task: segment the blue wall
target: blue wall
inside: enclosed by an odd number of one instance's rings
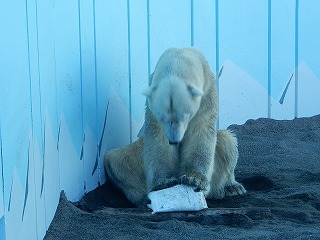
[[[0,230],[5,223],[7,239],[24,239],[26,232],[31,239],[42,239],[53,217],[61,189],[65,190],[70,201],[74,201],[106,180],[102,161],[105,150],[133,142],[143,122],[145,97],[140,93],[148,84],[148,78],[163,51],[170,46],[182,47],[195,46],[201,49],[206,56],[213,70],[218,76],[220,110],[219,127],[224,128],[233,123],[243,124],[249,118],[268,117],[284,119],[320,114],[320,63],[318,59],[320,52],[319,16],[320,2],[316,0],[303,1],[293,0],[274,1],[270,0],[174,0],[121,0],[115,1],[93,0],[56,0],[50,1],[28,0],[0,1],[0,135],[1,161],[0,196]]]

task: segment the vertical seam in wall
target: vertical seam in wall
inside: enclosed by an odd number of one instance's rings
[[[83,120],[83,69],[82,52],[82,42],[81,38],[82,34],[81,29],[81,11],[80,0],[78,0],[78,24],[79,48],[79,61],[80,79],[80,85],[81,103],[81,116],[82,116],[81,121],[82,137],[83,135],[83,129],[84,125]]]
[[[194,44],[194,2],[195,1],[191,0],[190,4],[191,16],[191,23],[190,21],[191,25],[191,45],[193,48]]]
[[[128,40],[127,38],[128,44],[128,73],[129,89],[129,93],[128,91],[129,97],[129,119],[130,137],[130,143],[132,143],[132,92],[132,88],[131,69],[131,35],[130,30],[131,32],[130,19],[130,2],[131,1],[127,0],[127,34]]]
[[[216,80],[218,96],[218,103],[219,101],[219,56],[220,58],[219,53],[219,33],[219,0],[216,0],[215,3],[215,7],[216,7],[215,11],[216,29]],[[218,113],[217,125],[217,129],[219,129],[219,122],[220,120],[219,115]],[[219,112],[221,111],[219,110],[218,110]]]
[[[81,99],[80,103],[81,119],[81,129],[82,131],[81,136],[82,140],[80,152],[80,160],[82,160],[83,176],[83,193],[85,193],[86,184],[85,173],[85,161],[83,156],[84,146],[84,139],[85,141],[84,132],[84,124],[83,120],[84,116],[83,105],[83,68],[82,49],[82,42],[81,35],[82,37],[81,24],[81,5],[80,0],[78,0],[78,27],[79,47],[79,60],[80,80],[80,91]]]
[[[93,28],[94,46],[94,72],[95,90],[95,95],[96,113],[96,126],[98,126],[98,94],[97,77],[97,68],[96,47],[96,23],[95,6],[95,0],[93,0]],[[96,127],[96,136],[98,136],[98,127]]]
[[[298,80],[299,82],[298,75],[298,66],[299,54],[298,50],[299,46],[299,0],[296,0],[295,13],[295,118],[299,117],[298,116],[298,97],[299,99],[298,90]]]
[[[41,87],[41,83],[40,78],[41,80],[40,65],[40,52],[39,45],[38,22],[38,0],[35,0],[36,12],[36,32],[37,50],[37,54],[38,78],[39,95],[40,105],[40,119],[41,125],[40,127],[41,131],[41,135],[43,132],[42,125],[43,121],[42,108],[42,100]]]
[[[97,151],[96,160],[98,171],[98,184],[99,184],[102,177],[101,175],[100,162],[97,158],[99,158],[99,154],[98,156],[99,151],[99,147],[98,138],[99,134],[98,121],[98,111],[99,107],[98,100],[98,86],[97,63],[97,55],[96,42],[97,44],[96,37],[96,4],[95,0],[93,0],[93,23],[94,51],[94,70],[95,90],[95,94],[96,114],[96,138],[97,136],[96,143]],[[94,173],[93,171],[93,173],[92,176]]]
[[[148,53],[148,77],[149,79],[151,74],[150,69],[150,5],[149,0],[147,0],[147,37]],[[149,84],[150,80],[150,78],[148,81]]]
[[[41,177],[41,183],[40,194],[40,198],[42,197],[44,186],[44,176],[45,160],[44,162],[45,157],[46,141],[46,129],[44,126],[43,139],[44,139],[43,142],[43,148],[42,157],[43,161],[41,173],[42,174]],[[45,118],[44,125],[45,127],[46,125],[46,120]],[[44,195],[44,201],[45,199],[45,193]]]
[[[54,52],[53,56],[54,60],[54,73],[55,89],[55,95],[56,107],[55,111],[56,113],[56,117],[57,123],[61,121],[59,121],[58,110],[58,99],[57,82],[57,72],[56,55],[56,50],[55,39],[54,42]],[[43,121],[46,122],[46,121],[47,120]],[[56,126],[54,127],[59,127],[57,126]]]
[[[26,19],[26,23],[27,41],[27,46],[28,64],[28,72],[29,86],[29,90],[30,106],[30,110],[31,124],[32,138],[33,136],[34,131],[33,128],[33,109],[32,92],[31,76],[30,51],[30,43],[29,28],[28,11],[27,0],[25,0]]]
[[[36,37],[37,53],[37,57],[38,83],[38,91],[40,104],[39,108],[40,108],[40,126],[41,137],[43,136],[43,127],[42,122],[43,124],[42,118],[43,120],[42,110],[42,106],[41,87],[41,83],[40,78],[41,80],[40,67],[40,54],[39,43],[38,24],[38,2],[39,1],[35,0],[36,22]],[[33,155],[33,159],[34,173],[33,178],[34,176],[34,181],[36,184],[36,173],[35,168],[34,153]],[[38,206],[37,201],[36,192],[37,194],[36,188],[35,186],[35,206]],[[36,214],[36,226],[38,229],[38,214]],[[37,239],[39,239],[38,232],[39,231],[37,228]],[[41,144],[43,144],[43,140],[41,139]]]
[[[272,82],[271,84],[271,26],[272,22],[271,17],[271,0],[268,0],[268,109],[268,118],[272,117],[271,116],[271,90],[272,92],[271,86]]]
[[[58,99],[57,80],[57,71],[56,56],[56,52],[55,33],[56,35],[55,28],[56,28],[55,23],[53,26],[54,30],[53,28],[54,37],[53,35],[54,40],[53,45],[53,52],[54,68],[54,72],[55,92],[55,102],[56,107],[55,111],[56,115],[56,123],[60,125],[56,125],[55,128],[57,127],[58,128],[57,137],[57,144],[58,164],[58,171],[59,177],[58,175],[59,187],[60,191],[61,189],[60,161],[60,156],[59,152],[60,152],[59,146],[60,136],[60,131],[61,121],[59,120],[58,109]],[[44,139],[43,143],[44,141],[43,151],[45,151],[46,126],[47,122],[46,118],[44,118],[44,119],[44,124],[43,122],[44,129],[43,133]],[[53,21],[54,21],[56,16],[55,15],[54,7],[52,8],[53,14]],[[44,201],[46,204],[46,198],[44,193]],[[46,225],[47,229],[49,227],[47,222],[46,221]],[[44,160],[46,158],[43,158],[43,164],[45,163]],[[45,219],[47,219],[47,215],[46,217],[45,215]],[[45,214],[46,215],[46,211]]]
[[[28,68],[29,88],[30,107],[31,127],[31,141],[33,141],[34,135],[34,131],[33,108],[32,93],[31,72],[30,51],[30,45],[29,24],[29,15],[28,2],[29,1],[25,0],[25,6],[26,22],[27,42],[28,62]],[[28,194],[28,182],[30,158],[30,143],[29,141],[28,154],[28,162],[26,178],[25,192],[25,196],[23,210],[22,221],[23,221],[26,205]],[[35,228],[37,240],[39,238],[38,233],[38,228],[37,211],[38,213],[37,205],[35,205],[35,212],[36,210],[35,218],[36,224]],[[32,150],[33,152],[33,156],[32,156],[34,159],[34,146]],[[36,190],[35,178],[34,179],[34,184]],[[37,45],[38,47],[38,43],[37,41]],[[35,169],[35,164],[34,167]]]

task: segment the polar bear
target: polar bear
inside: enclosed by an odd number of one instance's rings
[[[147,99],[143,136],[130,145],[117,149],[108,151],[105,155],[104,162],[107,175],[116,186],[120,188],[131,202],[136,205],[145,204],[149,192],[167,188],[179,184],[185,184],[193,187],[195,191],[203,191],[207,198],[222,198],[226,196],[238,195],[246,192],[245,188],[235,180],[234,171],[237,163],[238,155],[237,140],[234,134],[228,130],[216,130],[218,106],[215,77],[202,53],[197,48],[170,48],[162,54],[150,78],[149,87],[143,92]]]

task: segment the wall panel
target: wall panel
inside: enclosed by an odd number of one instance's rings
[[[100,181],[104,181],[103,155],[106,150],[130,143],[130,127],[129,92],[128,57],[128,36],[127,1],[123,0],[119,1],[111,1],[95,0],[95,7],[96,51],[97,77],[97,118],[99,149],[99,156]],[[118,114],[118,110],[125,115]]]
[[[30,87],[30,82],[28,54],[28,43],[26,15],[26,7],[23,1],[9,2],[1,2],[0,8],[1,10],[0,28],[2,32],[0,59],[1,70],[0,75],[2,78],[0,84],[1,114],[6,117],[1,119],[2,149],[4,181],[4,196],[5,206],[9,206],[13,174],[14,167],[21,180],[25,181],[27,169],[29,141],[29,135],[31,132],[31,110]]]
[[[298,40],[297,49],[298,53],[297,58],[298,68],[297,75],[296,92],[297,110],[296,115],[297,117],[312,116],[319,113],[320,99],[319,95],[320,91],[320,64],[319,60],[320,44],[319,46],[320,36],[317,29],[319,28],[320,22],[319,10],[320,6],[320,2],[315,0],[311,1],[296,1],[298,5],[298,37],[297,35]]]
[[[95,161],[92,159],[96,159],[98,131],[97,120],[97,85],[95,71],[95,52],[94,17],[94,6],[93,1],[80,0],[79,3],[80,38],[81,42],[81,60],[80,64],[82,84],[82,105],[83,139],[82,147],[80,155],[84,162],[84,171],[85,191],[89,191],[97,186],[99,179],[99,172],[97,171],[93,172]]]
[[[215,1],[209,0],[193,0],[193,45],[198,48],[205,53],[205,56],[209,63],[209,64],[214,73],[215,72],[216,62],[216,20],[216,13],[215,15],[216,6]]]
[[[270,8],[270,18],[269,20],[271,29],[270,34],[271,45],[269,49],[270,56],[271,86],[271,97],[273,101],[271,108],[271,117],[278,119],[290,119],[294,118],[294,106],[295,96],[289,93],[288,89],[294,86],[295,54],[295,2],[290,0],[284,1],[271,1]]]
[[[143,124],[144,120],[145,106],[145,97],[142,93],[143,90],[147,88],[148,84],[149,75],[148,70],[148,17],[147,8],[148,6],[147,1],[141,0],[137,1],[129,1],[130,5],[129,11],[130,23],[130,65],[131,63],[130,71],[131,89],[130,89],[132,116],[132,140],[136,140],[138,132]]]
[[[55,2],[51,1],[36,1],[36,15],[37,37],[38,72],[39,82],[32,78],[32,83],[35,87],[38,83],[39,93],[36,92],[36,86],[34,93],[39,99],[41,122],[37,128],[41,128],[41,137],[33,143],[34,155],[34,163],[35,171],[34,175],[36,188],[37,220],[38,235],[40,240],[51,222],[53,209],[57,205],[61,185],[58,148],[59,132],[59,119],[57,99],[57,73],[56,75],[57,62],[55,50],[56,49],[55,38],[55,14],[54,12]],[[49,183],[50,176],[55,176],[55,180]],[[55,167],[49,169],[51,163],[55,163]],[[55,149],[55,154],[49,149]]]
[[[58,142],[59,152],[60,174],[60,181],[61,189],[64,189],[68,198],[75,200],[84,193],[83,170],[83,162],[80,158],[80,154],[83,140],[82,105],[81,97],[82,87],[82,77],[80,73],[81,65],[80,59],[79,22],[79,9],[77,0],[67,1],[57,0],[54,6],[54,40],[55,47],[54,51],[56,60],[55,65],[55,70],[57,94],[57,112],[59,115],[59,130]]]
[[[175,1],[173,5],[171,0],[153,0],[149,1],[150,41],[150,68],[152,73],[158,60],[161,55],[167,48],[174,47],[187,47],[191,45],[191,2],[182,0]]]
[[[234,123],[243,124],[248,118],[268,117],[268,94],[267,90],[268,84],[267,78],[268,36],[268,26],[267,9],[268,5],[266,0],[262,1],[247,0],[235,1],[219,1],[219,57],[221,76],[219,80],[219,98],[220,110],[219,127],[224,128]]]

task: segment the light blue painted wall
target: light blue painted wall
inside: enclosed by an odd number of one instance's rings
[[[311,69],[312,69],[316,76],[320,77],[320,64],[318,56],[317,58],[317,54],[320,50],[319,40],[320,42],[320,33],[316,30],[320,21],[320,17],[318,9],[319,4],[320,4],[317,0],[313,0],[307,1],[300,0],[299,3],[299,27],[298,25],[299,31],[299,61],[305,61]]]
[[[218,81],[220,108],[219,128],[235,123],[241,124],[249,118],[268,117],[284,119],[320,114],[320,64],[318,60],[320,36],[317,29],[320,24],[320,2],[316,0],[303,1],[293,0],[238,0],[178,0],[174,1],[164,0],[123,0],[115,1],[93,0],[47,1],[29,0],[0,1],[0,119],[1,167],[0,210],[0,228],[6,224],[6,239],[18,239],[29,228],[29,235],[42,239],[53,217],[58,201],[60,190],[64,190],[70,200],[75,201],[104,181],[103,156],[105,150],[125,145],[136,139],[136,135],[143,122],[145,97],[140,93],[148,84],[148,78],[163,51],[172,46],[182,47],[195,46],[201,49],[206,56],[213,71],[220,73]],[[11,230],[12,221],[20,225],[22,230],[17,234]]]
[[[238,1],[228,0],[219,1],[219,30],[220,54],[219,56],[220,68],[222,67],[225,60],[229,59],[243,70],[248,73],[255,79],[261,83],[263,87],[267,88],[267,60],[268,46],[267,42],[268,38],[268,0],[262,0],[258,1],[252,0],[240,0]]]
[[[27,162],[28,157],[29,139],[32,131],[31,112],[30,85],[30,71],[28,43],[28,35],[26,21],[26,8],[23,1],[17,1],[17,5],[13,7],[12,3],[1,3],[1,28],[4,33],[1,38],[1,56],[0,60],[1,72],[0,74],[1,78],[1,107],[2,117],[1,121],[2,147],[2,151],[4,170],[4,192],[5,206],[8,206],[8,200],[10,196],[10,192],[12,181],[13,168],[16,167],[24,182],[26,180]]]

